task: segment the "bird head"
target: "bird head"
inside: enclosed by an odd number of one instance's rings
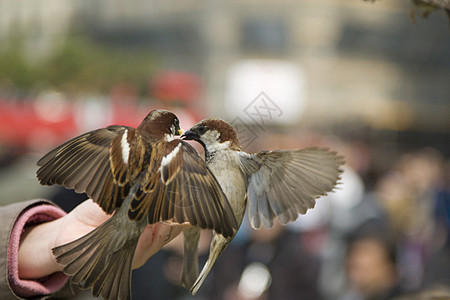
[[[165,110],[158,109],[150,112],[145,118],[138,128],[138,131],[144,136],[160,138],[164,137],[168,140],[172,140],[174,136],[178,136],[182,134],[182,130],[180,128],[179,120],[175,114],[169,111]]]
[[[205,151],[213,151],[213,150],[230,148],[234,150],[241,150],[238,139],[237,134],[233,127],[228,123],[221,119],[215,118],[208,118],[210,119],[205,119],[196,124],[182,135],[181,138],[185,140],[194,140],[200,143],[205,149]]]

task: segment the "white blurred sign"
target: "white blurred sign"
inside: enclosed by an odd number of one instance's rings
[[[301,117],[305,107],[306,97],[306,83],[304,71],[293,63],[285,60],[244,60],[237,63],[230,68],[228,73],[227,86],[225,100],[225,105],[228,116],[231,118],[239,117],[243,122],[258,125],[262,128],[268,124],[273,124],[288,125],[298,122]]]

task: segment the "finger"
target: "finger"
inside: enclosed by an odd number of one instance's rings
[[[138,268],[144,264],[150,257],[160,250],[163,246],[169,242],[182,232],[185,226],[181,225],[170,225],[162,223],[156,223],[152,225],[147,225],[145,230],[141,235],[137,246],[133,261],[133,269]]]
[[[77,206],[70,214],[73,214],[76,219],[81,223],[83,223],[88,226],[96,227],[103,223],[112,216],[107,214],[106,214],[97,203],[95,203],[92,199],[88,199]]]

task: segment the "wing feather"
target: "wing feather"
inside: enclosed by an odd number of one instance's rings
[[[261,194],[263,195],[258,195],[257,193],[257,189],[253,188],[254,187],[251,188],[249,183],[248,191],[247,192],[248,196],[248,200],[253,199],[253,201],[248,201],[247,207],[249,220],[253,227],[256,228],[261,228],[261,220],[259,216],[258,203],[261,201],[267,201],[267,197],[266,193]]]
[[[107,164],[107,162],[104,162],[101,156],[97,153],[96,155],[92,155],[90,159],[91,159],[91,163],[85,165],[82,169],[80,168],[78,176],[81,179],[77,181],[77,174],[73,174],[69,177],[65,181],[67,185],[73,185],[75,190],[81,191],[86,190],[89,185],[92,181],[99,181],[95,178],[96,172],[105,168],[105,166],[101,164]]]
[[[128,192],[129,186],[122,181],[116,182],[115,178],[122,179],[127,165],[115,165],[110,162],[110,150],[114,140],[120,138],[125,131],[130,131],[134,132],[134,128],[116,125],[88,132],[68,141],[52,150],[39,160],[37,164],[40,167],[37,172],[37,176],[41,184],[47,185],[60,184],[79,193],[85,192],[108,213],[111,213],[116,207],[121,205],[122,200],[121,197]],[[123,187],[119,189],[113,187],[119,183]],[[117,148],[113,151],[118,152]]]
[[[106,194],[111,188],[111,184],[105,184],[113,181],[112,176],[109,164],[109,158],[106,156],[102,156],[102,158],[95,173],[92,178],[92,179],[86,188],[86,190],[90,190],[93,191],[92,198],[95,199],[101,199],[111,194]]]
[[[268,228],[273,227],[273,218],[278,217],[280,223],[285,224],[296,219],[299,214],[303,214],[315,205],[315,199],[326,194],[332,190],[338,182],[341,171],[340,167],[344,162],[343,157],[327,149],[309,148],[300,150],[284,151],[265,151],[255,154],[250,154],[241,155],[243,168],[249,175],[248,196],[249,200],[248,209],[251,225],[255,228],[259,228],[263,225]]]

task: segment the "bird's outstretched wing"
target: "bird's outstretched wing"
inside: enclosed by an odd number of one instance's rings
[[[149,172],[150,176],[141,183],[141,187],[136,193],[129,210],[129,218],[134,219],[140,219],[147,216],[149,224],[164,221],[170,221],[178,223],[188,222],[193,225],[214,230],[227,237],[233,235],[233,229],[238,229],[238,225],[228,201],[216,179],[203,160],[192,146],[182,140],[174,140],[169,143],[166,153],[162,158],[158,172]]]
[[[243,161],[242,166],[245,166],[245,173],[250,174],[248,185],[248,212],[251,225],[257,229],[263,225],[267,228],[272,228],[275,216],[283,224],[296,220],[299,214],[304,214],[309,208],[313,208],[315,204],[315,199],[332,191],[337,183],[341,172],[340,167],[344,162],[343,157],[326,149],[310,148],[301,150],[271,151],[265,151],[254,154],[245,154],[240,156]]]
[[[130,127],[114,125],[89,132],[72,139],[52,150],[39,160],[37,164],[40,167],[37,172],[37,176],[41,184],[47,185],[60,184],[79,193],[86,192],[89,197],[99,204],[106,213],[112,213],[122,202],[128,193],[129,189],[127,170],[126,165],[123,160],[124,153],[130,149],[123,149],[124,144],[123,139],[131,141],[136,129]],[[126,147],[131,146],[128,143]]]

